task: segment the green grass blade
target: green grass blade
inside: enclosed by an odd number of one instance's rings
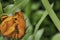
[[[40,40],[41,36],[43,35],[44,29],[39,29],[41,30],[38,30],[35,36],[35,40]]]
[[[31,2],[29,1],[30,2],[26,5],[25,10],[25,14],[28,18],[30,16],[31,10]]]
[[[48,1],[49,0],[41,0],[41,1],[43,4],[45,8],[49,14],[50,17],[53,22],[59,31],[60,31],[60,21],[51,7]]]
[[[30,35],[27,40],[33,40],[34,36],[32,35]]]
[[[35,33],[36,33],[39,28],[39,27],[46,17],[48,15],[47,10],[44,12],[43,11],[43,15],[36,25],[35,28],[34,34]],[[53,4],[50,6],[53,7]]]
[[[3,13],[1,1],[0,4],[0,14]]]

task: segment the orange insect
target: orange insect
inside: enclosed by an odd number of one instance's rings
[[[3,16],[2,19],[2,23],[0,25],[1,27],[0,28],[1,32],[3,35],[4,36],[15,38],[20,38],[24,35],[26,27],[26,25],[23,14],[21,13],[23,12],[16,12],[16,15],[12,16]]]

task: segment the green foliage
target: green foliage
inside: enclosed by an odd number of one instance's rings
[[[48,12],[51,19],[59,31],[60,31],[60,21],[51,7],[48,1],[49,0],[42,0],[42,2],[47,11]],[[48,6],[47,7],[47,5],[48,5]]]
[[[44,11],[43,10],[39,10],[39,11],[34,12],[31,17],[30,19],[33,25],[37,25],[36,24],[39,20],[43,14]]]
[[[60,39],[60,33],[59,32],[60,31],[60,20],[59,20],[60,19],[60,1],[59,0],[7,0],[5,1],[5,0],[0,0],[0,17],[4,15],[9,15],[9,16],[13,14],[14,16],[15,12],[17,12],[17,11],[23,11],[24,12],[24,17],[26,22],[26,32],[25,32],[25,35],[21,38],[21,40],[59,40]],[[0,36],[0,40],[5,40],[4,38],[6,37],[2,37]],[[6,38],[6,40],[9,40],[9,38]],[[12,38],[10,38],[11,40],[13,40]],[[18,39],[14,39],[14,40],[18,40]],[[52,5],[49,4],[52,3]],[[58,32],[59,34],[57,34]],[[1,21],[1,20],[0,20]],[[1,23],[1,22],[0,23]],[[53,36],[54,35],[54,36]],[[20,39],[19,39],[20,40]]]
[[[38,9],[40,5],[39,3],[33,3],[31,7],[32,10],[38,10]]]
[[[52,37],[52,40],[60,40],[60,33],[57,34]]]
[[[0,4],[0,13],[3,13],[1,1]]]
[[[41,37],[44,31],[44,29],[39,29],[41,30],[38,30],[35,36],[35,40],[40,40]]]
[[[4,38],[2,37],[0,37],[0,40],[4,40]]]

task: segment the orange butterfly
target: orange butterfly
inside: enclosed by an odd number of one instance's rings
[[[2,22],[0,25],[1,27],[0,28],[1,32],[3,35],[4,36],[14,38],[21,38],[25,33],[26,25],[23,14],[21,13],[23,12],[16,12],[16,15],[12,16],[4,16],[1,18]]]

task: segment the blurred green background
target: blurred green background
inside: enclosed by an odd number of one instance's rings
[[[10,14],[14,14],[16,11],[21,10],[22,12],[24,12],[24,16],[26,21],[26,32],[25,35],[21,39],[16,39],[14,38],[14,39],[11,38],[3,37],[3,35],[0,36],[0,40],[60,40],[60,33],[59,30],[56,28],[55,24],[52,21],[49,15],[46,16],[42,22],[39,22],[40,20],[44,18],[42,17],[46,12],[45,12],[46,10],[42,3],[41,0],[0,0],[0,18],[2,15],[10,15]],[[55,13],[60,20],[60,0],[48,0],[51,5],[53,3],[53,6],[52,9],[54,10]],[[2,22],[0,21],[0,23]],[[39,27],[37,28],[37,26]],[[37,29],[34,28],[37,28]],[[10,10],[12,10],[10,11]],[[48,5],[47,5],[48,6]],[[37,30],[38,29],[38,30]],[[36,31],[36,32],[35,32]]]

